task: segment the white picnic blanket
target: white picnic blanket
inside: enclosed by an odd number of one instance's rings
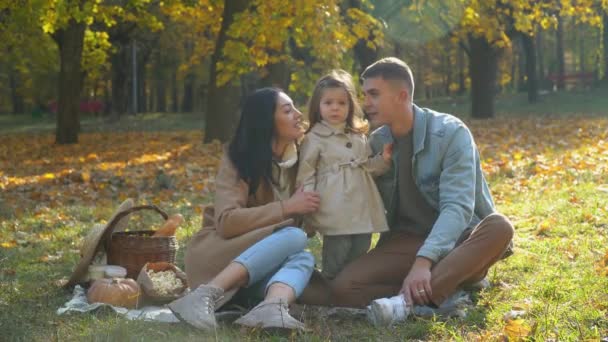
[[[96,310],[101,307],[109,307],[119,314],[124,316],[130,320],[139,320],[161,322],[172,323],[176,323],[180,322],[171,311],[171,310],[165,307],[153,306],[148,306],[137,309],[128,309],[123,307],[119,307],[108,304],[100,303],[88,303],[84,289],[80,285],[76,285],[73,292],[73,298],[56,311],[58,315],[62,315],[66,313],[84,313]]]
[[[174,323],[180,322],[178,318],[166,307],[152,306],[148,306],[137,309],[129,309],[122,307],[118,307],[102,303],[95,303],[89,304],[84,289],[77,284],[74,289],[73,298],[56,311],[58,315],[62,315],[66,313],[84,313],[92,311],[102,307],[110,307],[117,313],[124,316],[130,320],[139,320],[159,322]],[[466,317],[466,313],[467,309],[473,306],[470,298],[469,293],[461,290],[451,296],[438,308],[433,308],[425,306],[415,306],[412,313],[417,316],[428,317],[436,315],[447,317]],[[324,307],[318,307],[324,309],[321,310],[326,317],[346,315],[359,316],[365,317],[365,309],[332,308]],[[244,312],[234,311],[225,311],[227,312],[216,313],[216,318],[223,321],[235,319]]]

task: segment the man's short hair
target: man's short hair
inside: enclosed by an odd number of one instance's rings
[[[388,81],[403,81],[407,86],[411,97],[413,100],[414,86],[414,79],[410,67],[403,61],[395,57],[387,57],[377,61],[366,68],[361,75],[361,79],[373,78],[380,77]]]

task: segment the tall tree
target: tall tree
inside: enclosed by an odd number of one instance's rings
[[[541,27],[537,25],[536,34],[536,39],[538,70],[538,77],[540,80],[544,80],[546,75],[545,70],[544,58],[543,41],[543,31]]]
[[[582,18],[592,17],[590,9],[595,0],[564,1],[558,0],[529,1],[525,0],[463,0],[459,1],[415,0],[407,3],[394,0],[378,2],[394,17],[399,17],[398,22],[409,24],[393,25],[399,32],[388,36],[418,41],[427,37],[436,37],[438,33],[448,34],[458,38],[469,57],[469,72],[471,83],[472,116],[481,118],[494,117],[493,104],[497,86],[498,59],[502,51],[511,46],[513,38],[525,33],[529,38],[533,38],[534,26],[538,24],[545,28],[556,25],[556,19],[559,15]],[[530,99],[535,99],[535,63],[528,57],[530,64],[525,68],[529,73],[526,78],[530,81]],[[534,44],[527,40],[528,56],[534,56]],[[390,30],[392,21],[386,19]],[[555,9],[559,3],[561,7],[557,13]]]
[[[469,71],[471,80],[472,114],[473,118],[490,118],[494,116],[494,100],[497,92],[496,83],[498,72],[498,60],[501,50],[495,47],[483,37],[481,37],[470,34],[468,41],[468,47],[469,61]]]
[[[79,112],[79,102],[82,91],[83,79],[84,75],[82,71],[81,63],[86,25],[84,21],[78,21],[74,18],[70,18],[64,26],[53,33],[53,38],[56,42],[59,48],[60,57],[59,92],[56,134],[56,143],[61,144],[72,144],[78,142],[78,134],[80,129]],[[77,3],[78,10],[82,10],[84,0]]]
[[[205,141],[216,139],[224,141],[230,137],[236,113],[234,95],[239,93],[240,77],[253,72],[259,73],[277,65],[285,70],[292,70],[289,80],[289,90],[295,99],[305,98],[309,94],[317,77],[331,68],[341,67],[347,69],[352,69],[353,61],[351,50],[360,39],[367,39],[372,31],[376,40],[368,43],[372,45],[379,44],[383,35],[379,24],[371,15],[357,8],[350,8],[342,13],[339,0],[286,2],[279,0],[251,0],[244,3],[238,1],[226,2],[221,29],[211,63],[209,86]],[[226,94],[232,96],[220,96]]]
[[[235,0],[226,2],[223,9],[222,22],[213,54],[211,60],[209,74],[210,75],[206,116],[205,122],[206,126],[204,138],[205,142],[210,142],[216,139],[224,141],[231,136],[233,130],[233,126],[237,121],[238,100],[236,101],[240,92],[236,82],[225,82],[218,84],[218,68],[226,42],[228,38],[227,32],[238,14],[246,10],[251,0]]]
[[[56,90],[56,84],[51,83],[56,80],[56,74],[58,70],[57,47],[53,40],[41,30],[38,22],[39,14],[37,7],[27,6],[19,1],[6,1],[0,3],[0,64],[5,74],[1,82],[0,91],[7,94],[6,98],[0,99],[9,101],[13,113],[23,113],[34,108],[44,107],[51,99],[55,98]]]
[[[608,12],[605,8],[602,12],[602,23],[603,55],[603,68],[604,72],[603,77],[603,82],[608,84]]]
[[[56,142],[60,144],[70,144],[78,142],[79,120],[79,104],[84,75],[83,68],[83,51],[85,47],[85,37],[87,31],[100,31],[113,26],[122,21],[133,22],[155,29],[160,29],[162,25],[155,16],[146,6],[150,2],[146,0],[123,0],[119,1],[101,0],[30,0],[32,7],[38,9],[37,16],[42,24],[43,31],[51,35],[57,43],[59,50],[60,65],[59,86],[59,98],[56,133]],[[105,35],[89,35],[108,42],[109,37]],[[109,44],[96,44],[100,46],[109,48]]]
[[[526,63],[525,64],[527,80],[527,85],[528,103],[534,103],[538,101],[538,83],[536,63],[537,59],[536,52],[537,51],[534,38],[531,35],[523,33],[525,34],[521,34],[522,43],[525,56]]]
[[[563,17],[560,15],[557,16],[556,39],[556,47],[557,69],[557,89],[561,90],[565,89],[565,55],[564,48]]]

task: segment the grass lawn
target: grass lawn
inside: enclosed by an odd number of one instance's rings
[[[168,114],[149,114],[129,117],[111,125],[93,117],[83,120],[79,144],[72,146],[53,146],[53,122],[49,119],[36,120],[19,116],[0,116],[0,341],[86,340],[103,341],[295,340],[310,341],[348,340],[501,341],[507,340],[597,341],[608,339],[608,110],[602,89],[588,93],[548,94],[540,105],[525,105],[524,94],[499,99],[497,119],[481,121],[466,119],[479,145],[485,171],[499,211],[510,217],[516,227],[515,254],[492,269],[487,277],[492,286],[475,295],[476,306],[468,311],[466,318],[410,318],[407,322],[388,329],[376,329],[360,318],[324,318],[308,307],[302,318],[313,332],[300,335],[282,335],[260,331],[244,331],[225,323],[214,333],[204,333],[182,324],[164,324],[129,321],[106,309],[90,314],[56,315],[55,311],[72,296],[56,284],[67,277],[78,259],[80,243],[93,224],[106,221],[121,201],[130,196],[139,204],[154,203],[170,213],[182,213],[187,220],[177,233],[182,247],[201,224],[201,207],[213,202],[213,180],[221,148],[218,144],[202,145],[201,122],[196,115]],[[133,216],[132,229],[142,229],[159,224],[159,218],[151,212]],[[456,99],[423,104],[443,110],[464,113],[467,106]],[[319,256],[319,239],[312,239],[310,249]],[[520,312],[518,317],[508,316],[515,311]],[[178,258],[181,267],[183,247]]]

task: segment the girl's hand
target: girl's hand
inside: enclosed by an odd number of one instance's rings
[[[393,143],[387,143],[389,144],[384,144],[383,148],[383,152],[382,154],[384,161],[388,162],[391,160],[393,152]]]
[[[312,213],[318,210],[320,203],[320,195],[316,192],[312,192],[304,191],[303,187],[299,187],[293,195],[287,200],[283,202],[284,213],[286,216],[299,215],[307,214]]]

